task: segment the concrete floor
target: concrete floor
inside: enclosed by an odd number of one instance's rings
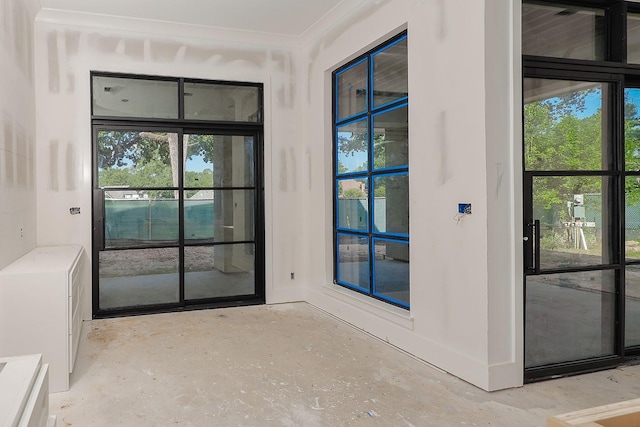
[[[376,426],[544,426],[549,415],[640,397],[640,366],[631,366],[590,374],[527,385],[521,388],[488,393],[417,360],[366,334],[304,303],[174,313],[86,322],[69,392],[50,394],[50,412],[58,417],[58,426]]]

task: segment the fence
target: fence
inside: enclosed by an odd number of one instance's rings
[[[178,240],[178,200],[173,199],[167,200],[134,199],[132,200],[105,200],[105,240],[108,247],[112,241],[147,241]],[[184,200],[185,230],[186,238],[213,238],[214,230],[214,199],[201,199],[201,200]]]

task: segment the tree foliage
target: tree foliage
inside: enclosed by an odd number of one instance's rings
[[[101,187],[117,186],[128,187],[177,187],[178,182],[177,175],[178,168],[177,159],[173,153],[177,153],[177,134],[122,131],[98,131],[98,151],[99,183]],[[191,159],[199,156],[206,162],[212,163],[214,158],[215,140],[213,135],[186,135],[183,141],[184,159]],[[210,168],[199,171],[186,171],[184,186],[191,187],[211,186],[213,182],[213,172]]]
[[[594,171],[611,170],[617,142],[612,140],[614,134],[609,128],[609,119],[604,117],[601,107],[592,112],[586,108],[585,101],[589,95],[600,96],[599,89],[588,89],[529,103],[524,106],[524,155],[525,169],[531,171]],[[585,204],[592,204],[588,209],[592,212],[602,212],[602,197],[616,197],[611,192],[613,179],[596,176],[573,176],[535,176],[533,184],[533,200],[536,211],[535,216],[543,218],[553,212],[553,218],[548,218],[551,222],[571,220],[572,215],[571,204],[576,194],[591,195],[588,199],[585,195]],[[637,107],[631,99],[625,99],[624,114],[624,166],[627,171],[640,171],[640,120]],[[630,176],[625,183],[625,198],[627,206],[634,206],[640,203],[640,180]]]

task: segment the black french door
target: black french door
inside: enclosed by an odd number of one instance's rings
[[[94,126],[94,267],[94,287],[93,312],[96,317],[142,312],[161,311],[199,306],[206,307],[264,303],[264,231],[262,185],[262,145],[260,132],[256,130],[224,127],[163,127],[143,125],[116,125],[105,123]]]
[[[624,220],[624,188],[622,168],[622,130],[620,125],[621,79],[592,74],[569,78],[554,73],[544,76],[538,71],[535,77],[525,77],[523,82],[524,114],[523,179],[524,193],[525,357],[525,380],[531,380],[594,369],[619,363],[624,355],[622,333],[624,262],[621,256]]]

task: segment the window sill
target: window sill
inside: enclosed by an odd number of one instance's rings
[[[409,330],[414,330],[414,319],[411,315],[410,311],[397,307],[356,292],[335,284],[325,284],[323,287],[324,293],[329,296],[356,307],[362,310],[377,316]]]

